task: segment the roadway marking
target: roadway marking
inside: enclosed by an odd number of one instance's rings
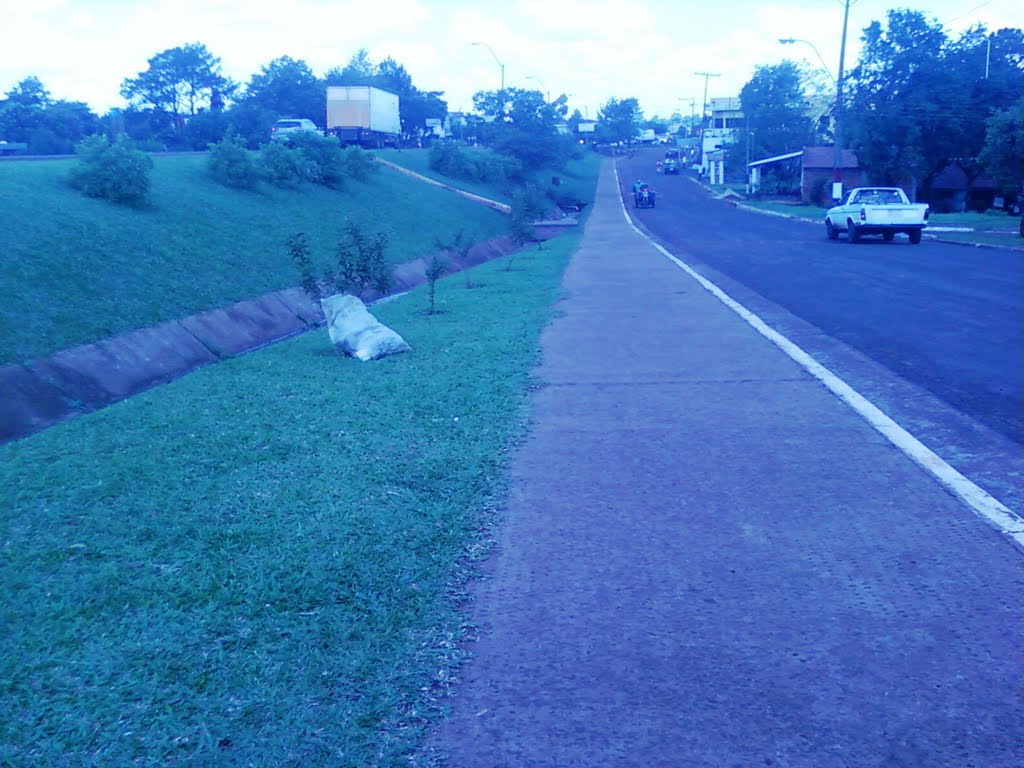
[[[653,240],[635,225],[627,210],[620,191],[618,169],[613,165],[618,199],[621,210],[628,225],[663,255],[700,284],[705,289],[822,383],[902,452],[967,504],[973,512],[993,525],[1024,550],[1024,519],[954,468],[837,375],[821,364],[799,346],[771,327],[759,317]]]

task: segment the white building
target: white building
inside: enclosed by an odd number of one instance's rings
[[[710,117],[706,120],[707,124],[702,133],[701,172],[707,176],[710,172],[710,156],[718,157],[714,153],[735,141],[739,130],[743,127],[745,121],[739,97],[711,98],[709,104]]]

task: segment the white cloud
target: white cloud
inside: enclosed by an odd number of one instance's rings
[[[360,0],[290,0],[286,3],[257,0],[241,5],[235,0],[0,0],[0,93],[29,75],[37,75],[56,98],[86,101],[99,112],[122,103],[117,93],[122,81],[145,69],[147,59],[168,48],[199,40],[220,58],[226,75],[243,84],[267,62],[284,55],[305,60],[317,75],[345,63],[361,47],[376,61],[390,55],[406,67],[418,87],[445,91],[452,109],[469,108],[473,92],[498,87],[499,68],[485,47],[468,45],[474,41],[487,42],[505,66],[506,85],[572,94],[569,102],[592,115],[609,98],[638,97],[646,114],[688,113],[690,104],[678,100],[703,97],[704,79],[693,73],[707,71],[721,74],[709,81],[708,97],[736,95],[758,64],[774,64],[787,57],[820,66],[812,49],[805,45],[781,46],[779,37],[803,38],[813,43],[833,73],[838,63],[842,0],[722,0],[717,3],[685,3],[678,0],[507,0],[500,5],[469,0],[394,0],[375,4]],[[918,0],[954,33],[980,21],[994,28],[1023,25],[1016,0],[973,0]],[[859,0],[851,4],[846,66],[855,64],[861,29],[874,19],[883,19],[891,0]]]

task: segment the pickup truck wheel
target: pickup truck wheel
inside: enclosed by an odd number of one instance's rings
[[[913,230],[908,233],[909,239],[911,244],[918,244],[921,242],[922,234],[921,230]]]
[[[825,226],[826,224],[826,230],[827,238],[833,241],[837,240],[839,235],[839,231],[837,230],[829,219],[826,219]]]
[[[883,240],[886,242],[890,242],[894,240],[895,234],[894,232],[883,232]]]
[[[854,221],[848,219],[847,224],[847,242],[851,244],[857,243],[860,239],[860,233],[858,227],[852,222]]]

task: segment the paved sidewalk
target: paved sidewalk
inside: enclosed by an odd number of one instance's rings
[[[512,461],[512,495],[496,550],[472,607],[481,635],[452,702],[453,711],[431,744],[454,768],[571,766],[857,768],[1013,768],[1022,764],[1022,554],[896,449],[821,385],[631,230],[623,220],[610,165],[606,163],[583,241],[566,274],[559,316],[544,334],[539,378],[548,384],[532,396],[533,428]]]

